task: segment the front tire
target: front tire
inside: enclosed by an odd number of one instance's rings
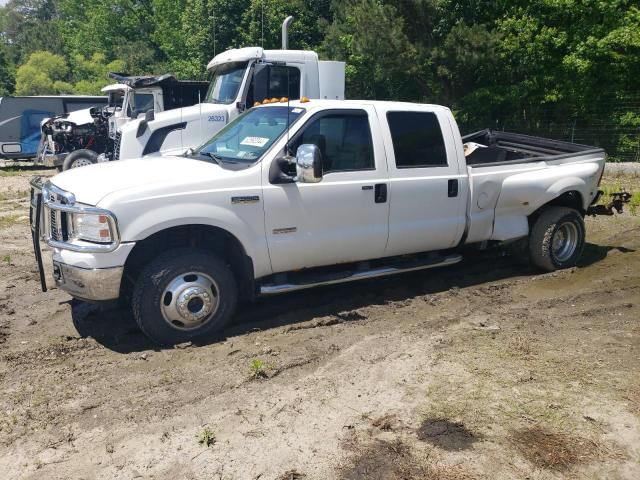
[[[132,300],[133,313],[137,323],[141,329],[151,340],[160,345],[173,345],[189,341],[204,342],[214,340],[230,321],[236,307],[238,294],[237,283],[230,267],[218,257],[206,251],[190,249],[175,249],[167,252],[157,257],[142,270],[135,285]]]
[[[91,150],[85,149],[80,149],[72,152],[65,157],[63,164],[63,171],[73,168],[77,168],[97,163],[98,161],[98,157],[97,153]]]
[[[536,220],[532,228],[529,240],[529,250],[531,261],[538,268],[550,272],[575,266],[583,251],[585,243],[585,228],[582,215],[576,210],[571,208],[553,206],[544,210]]]

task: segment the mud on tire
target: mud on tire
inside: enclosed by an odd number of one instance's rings
[[[538,217],[532,227],[529,239],[529,253],[532,264],[541,269],[548,272],[575,266],[582,253],[585,243],[585,228],[582,214],[573,208],[552,206],[545,209]]]

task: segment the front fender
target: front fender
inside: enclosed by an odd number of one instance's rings
[[[271,273],[271,269],[264,230],[264,224],[262,204],[258,202],[254,205],[242,205],[236,210],[211,203],[197,202],[189,202],[170,205],[149,205],[149,208],[132,208],[127,211],[116,213],[120,229],[120,234],[123,242],[137,242],[143,240],[156,233],[173,227],[189,225],[205,225],[222,229],[235,237],[243,247],[247,255],[252,258],[256,277],[267,275]]]

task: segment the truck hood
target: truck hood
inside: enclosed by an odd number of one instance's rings
[[[84,109],[71,112],[66,116],[66,121],[72,122],[78,125],[82,125],[92,123],[94,122],[93,118],[90,114],[90,109]]]
[[[173,156],[169,157],[151,157],[100,163],[66,171],[51,178],[51,182],[58,187],[75,195],[77,202],[89,205],[97,206],[107,195],[124,190],[134,188],[138,191],[143,191],[147,187],[164,184],[174,187],[180,184],[184,189],[188,185],[204,181],[211,182],[217,180],[222,180],[234,175],[234,171],[224,169],[215,164],[200,160],[182,157]]]

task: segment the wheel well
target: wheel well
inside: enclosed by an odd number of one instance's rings
[[[582,194],[578,191],[573,190],[566,192],[543,205],[529,216],[529,222],[530,226],[534,223],[543,210],[550,206],[562,206],[575,209],[583,215],[586,213],[583,207],[583,201]]]
[[[246,255],[244,248],[237,238],[225,230],[207,225],[195,224],[174,227],[155,233],[141,241],[138,241],[126,259],[122,290],[125,296],[130,296],[134,284],[141,270],[151,261],[161,253],[175,248],[186,247],[198,248],[212,252],[222,259],[227,261],[235,276],[239,289],[239,295],[243,298],[251,300],[255,295],[254,276],[252,259]]]

